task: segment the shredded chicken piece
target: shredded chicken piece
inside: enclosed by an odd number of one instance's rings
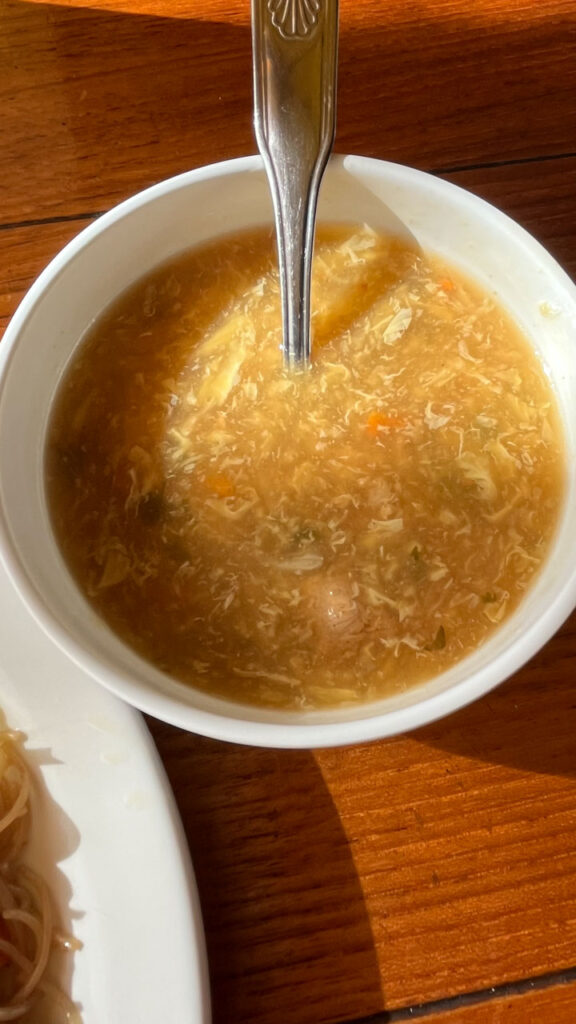
[[[308,583],[306,590],[307,606],[312,618],[313,628],[321,651],[334,648],[345,649],[359,643],[365,623],[360,604],[354,596],[352,582],[344,578],[316,576]]]

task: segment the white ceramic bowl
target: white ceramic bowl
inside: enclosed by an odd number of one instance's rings
[[[551,378],[564,420],[570,476],[567,497],[555,541],[544,569],[514,615],[475,653],[445,673],[405,693],[353,709],[299,713],[256,709],[211,697],[173,681],[137,656],[111,632],[80,594],[61,557],[50,526],[43,483],[44,436],[54,393],[71,353],[90,324],[128,285],[169,257],[204,240],[235,230],[271,222],[271,205],[260,158],[252,157],[205,167],[162,183],[119,205],[80,234],[58,255],[35,283],[15,315],[0,346],[0,553],[10,576],[30,611],[56,644],[103,685],[138,708],[188,730],[231,741],[281,747],[308,747],[336,745],[397,734],[444,716],[490,690],[521,666],[552,636],[576,604],[576,288],[548,253],[514,222],[483,201],[441,180],[409,168],[358,157],[333,158],[324,181],[318,217],[331,221],[366,221],[385,230],[411,233],[423,248],[437,251],[496,295],[531,339]]]

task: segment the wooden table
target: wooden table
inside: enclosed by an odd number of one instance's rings
[[[544,651],[496,693],[444,721],[395,740],[323,752],[277,752],[219,744],[155,722],[149,723],[176,794],[195,864],[207,937],[214,1019],[217,1024],[318,1024],[325,1021],[381,1024],[426,1018],[437,1024],[573,1024],[576,1017],[576,622],[574,615]],[[52,4],[0,0],[0,316],[3,326],[36,274],[67,241],[100,213],[146,185],[198,165],[255,151],[251,125],[251,56],[248,0],[76,0]],[[576,0],[342,0],[338,150],[386,158],[430,170],[495,202],[535,234],[572,273],[576,274]]]

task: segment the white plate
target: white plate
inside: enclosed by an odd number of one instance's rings
[[[79,952],[61,957],[58,967],[62,982],[80,1006],[83,1024],[203,1024],[209,1020],[209,1003],[202,924],[196,888],[180,820],[160,760],[140,714],[123,704],[87,677],[47,639],[21,603],[0,566],[0,704],[11,727],[24,731],[29,761],[37,766],[38,792],[33,803],[33,832],[29,858],[51,885],[62,925],[84,944]]]

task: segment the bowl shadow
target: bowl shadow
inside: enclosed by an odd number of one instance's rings
[[[205,928],[211,984],[214,1024],[272,1019],[281,1006],[282,1024],[315,1024],[324,1019],[346,1019],[358,1015],[358,1006],[376,1013],[382,1006],[381,978],[371,926],[350,847],[337,810],[312,752],[243,747],[207,740],[152,720],[148,722],[175,792],[194,863]]]
[[[471,758],[521,771],[556,776],[576,777],[576,690],[574,686],[574,652],[576,648],[576,611],[546,646],[526,665],[506,682],[480,700],[445,719],[422,728],[413,734],[414,739],[459,757]]]
[[[174,17],[166,17],[166,5],[154,0],[113,4],[112,0],[69,0],[65,3],[19,3],[18,17],[7,21],[5,46],[13,61],[10,99],[26,89],[26,110],[13,100],[6,109],[10,165],[26,166],[30,172],[13,179],[4,205],[6,221],[47,213],[99,211],[155,181],[205,163],[256,152],[252,126],[252,88],[249,10],[214,13],[214,21],[205,20],[207,5],[191,0],[174,5]],[[572,152],[572,60],[554,15],[534,12],[527,20],[483,10],[470,11],[461,2],[431,16],[423,3],[372,5],[372,11],[351,3],[342,7],[340,39],[337,150],[388,159],[430,170],[439,170]],[[47,81],[58,86],[30,88],[27,75],[31,40]],[[550,80],[555,80],[555,104],[549,104]],[[518,110],[522,110],[524,131],[518,132]],[[46,162],[46,150],[55,158]]]

